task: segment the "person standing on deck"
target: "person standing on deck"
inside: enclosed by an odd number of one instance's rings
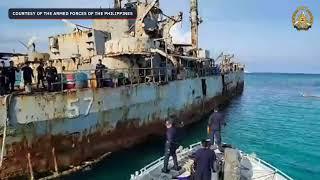
[[[9,90],[9,79],[8,75],[7,68],[5,65],[5,63],[6,62],[2,61],[1,62],[3,69],[3,71],[5,79],[4,90],[5,88],[5,95]]]
[[[216,156],[214,151],[210,149],[210,140],[202,140],[202,148],[198,149],[192,156],[195,161],[195,180],[211,180],[211,173],[214,172],[215,172],[214,165],[216,160]]]
[[[25,64],[25,65],[22,69],[23,73],[24,85],[27,86],[31,86],[32,84],[32,78],[34,78],[33,71],[31,67],[29,67],[30,62],[29,64],[28,60]]]
[[[0,94],[1,96],[5,95],[5,70],[2,64],[0,66]]]
[[[165,173],[169,173],[168,165],[170,156],[172,156],[174,165],[173,169],[177,171],[178,171],[182,168],[178,166],[178,163],[176,153],[176,149],[178,148],[177,137],[177,130],[173,123],[173,119],[171,118],[165,122],[167,123],[165,124],[167,129],[166,136],[165,150],[164,157],[164,165],[162,169],[162,172]]]
[[[36,68],[37,72],[37,87],[38,89],[41,81],[42,87],[42,88],[46,88],[44,84],[44,76],[45,72],[44,67],[44,63],[42,62],[40,62],[39,66]]]
[[[106,67],[103,63],[102,65],[102,61],[101,59],[97,60],[99,61],[97,65],[96,64],[95,76],[96,74],[97,86],[99,88],[103,87],[103,72],[105,71]]]
[[[7,69],[8,82],[10,86],[10,92],[13,92],[14,91],[14,87],[16,79],[16,72],[19,72],[18,68],[14,66],[14,62],[12,61],[10,61],[10,65]]]
[[[213,113],[211,114],[209,118],[207,130],[208,130],[208,134],[210,135],[211,143],[217,145],[220,150],[221,147],[221,131],[222,127],[220,126],[224,125],[225,126],[226,124],[224,120],[224,115],[220,112],[220,108],[218,107],[219,108],[215,108]]]
[[[48,85],[48,90],[49,92],[53,91],[53,88],[52,83],[54,83],[57,77],[57,71],[56,67],[53,66],[53,61],[51,60],[49,61],[49,65],[50,66],[46,67],[45,72],[46,78]]]

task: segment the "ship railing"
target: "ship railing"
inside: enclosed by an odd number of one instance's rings
[[[209,76],[213,75],[217,75],[220,73],[214,67],[198,68],[185,67],[179,68],[160,67],[158,68],[125,68],[109,69],[105,69],[101,71],[103,77],[100,78],[96,76],[96,69],[75,70],[71,71],[64,71],[58,74],[56,81],[52,82],[52,91],[56,92],[59,91],[64,91],[87,88],[104,87],[113,87],[123,86],[146,83],[166,83],[170,81],[181,80],[192,78]],[[38,83],[34,83],[30,86],[36,87]]]
[[[245,154],[244,155],[244,156],[250,158],[248,159],[252,159],[259,163],[261,165],[263,165],[270,169],[275,175],[277,175],[277,174],[284,178],[288,180],[293,180],[293,178],[292,178],[279,169],[275,167],[269,163],[253,155]],[[277,176],[275,176],[275,180],[277,177]]]

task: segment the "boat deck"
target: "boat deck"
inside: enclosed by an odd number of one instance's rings
[[[188,148],[180,148],[177,152],[177,156],[179,165],[183,168],[179,171],[172,170],[173,162],[170,157],[169,166],[170,171],[168,174],[160,172],[163,166],[163,157],[162,157],[146,166],[139,171],[137,171],[135,175],[131,175],[131,180],[165,180],[178,179],[189,176],[192,168],[193,160],[189,156],[193,154],[200,146],[200,142],[192,145]],[[238,175],[242,178],[248,179],[267,180],[293,180],[291,178],[273,166],[266,162],[252,155],[243,154],[241,151],[239,151],[241,155],[241,161],[239,164],[239,168]],[[218,161],[224,161],[224,153],[223,153],[216,149],[215,152],[217,156]],[[218,174],[213,172],[212,176],[212,180],[218,180]],[[223,167],[216,166],[217,171],[223,171]],[[227,171],[223,173],[228,173]]]

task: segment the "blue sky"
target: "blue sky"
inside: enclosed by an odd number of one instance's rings
[[[204,21],[200,27],[200,46],[210,50],[213,57],[218,55],[222,51],[234,53],[239,61],[246,64],[247,70],[251,72],[291,72],[320,73],[320,1],[314,0],[270,0],[266,1],[256,0],[199,0],[200,6],[200,14]],[[55,20],[8,20],[7,13],[8,8],[38,7],[39,8],[62,8],[107,7],[111,6],[112,0],[56,0],[52,1],[38,0],[0,0],[0,26],[1,30],[0,37],[0,52],[16,50],[16,52],[25,52],[25,48],[19,44],[17,40],[26,41],[33,36],[37,36],[38,49],[42,51],[47,51],[48,47],[48,41],[47,37],[59,33],[67,32],[67,28],[61,21]],[[291,21],[291,17],[296,8],[303,5],[309,7],[314,16],[314,25],[308,32],[298,32],[292,26]],[[184,20],[181,32],[186,34],[189,30],[189,0],[161,0],[160,3],[166,14],[171,15],[175,15],[179,11],[184,11]],[[91,25],[91,21],[76,21],[85,25]]]

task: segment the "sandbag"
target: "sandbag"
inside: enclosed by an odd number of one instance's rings
[[[239,151],[234,149],[228,148],[226,148],[224,153],[224,158],[225,162],[224,167],[224,180],[240,180],[241,175],[240,170],[241,165],[240,167],[241,156]]]

